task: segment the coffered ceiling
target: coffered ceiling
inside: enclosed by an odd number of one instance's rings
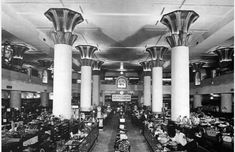
[[[162,45],[170,48],[166,42],[165,37],[168,33],[167,28],[160,21],[162,15],[178,9],[187,10],[193,10],[198,13],[200,17],[190,28],[192,34],[192,38],[190,42],[190,59],[196,59],[205,56],[212,56],[207,53],[213,50],[220,46],[234,46],[234,4],[233,0],[147,0],[144,1],[140,0],[48,0],[44,1],[40,0],[2,0],[2,41],[9,41],[12,43],[26,43],[31,48],[25,54],[25,63],[37,66],[39,59],[53,59],[53,43],[50,34],[53,29],[53,25],[43,14],[50,8],[68,8],[81,13],[85,21],[75,27],[74,33],[78,34],[78,38],[73,47],[73,70],[79,70],[79,51],[75,49],[75,46],[81,44],[88,44],[97,46],[100,49],[94,54],[98,59],[105,62],[103,68],[110,70],[118,69],[120,62],[124,62],[124,68],[132,70],[141,68],[139,62],[151,59],[146,51],[146,47],[156,45]],[[170,60],[170,50],[166,56],[166,60]],[[166,67],[170,71],[170,66]]]

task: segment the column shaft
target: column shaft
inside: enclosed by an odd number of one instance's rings
[[[230,113],[232,113],[232,94],[221,94],[221,112]]]
[[[92,91],[93,89],[92,96],[92,105],[94,105],[98,106],[99,105],[100,97],[100,76],[98,75],[94,75],[92,76],[93,78],[93,86]]]
[[[196,94],[194,95],[193,108],[201,107],[202,105],[202,95],[198,94]]]
[[[91,75],[92,71],[91,70],[91,66],[81,66],[81,92],[80,97],[81,95],[80,105],[81,111],[90,111],[91,109]]]
[[[162,67],[153,67],[152,70],[152,112],[157,113],[161,113],[162,111],[163,100],[162,89]]]
[[[151,106],[151,77],[149,76],[144,76],[144,105],[147,106]]]
[[[54,47],[54,77],[53,96],[53,114],[56,116],[60,116],[60,115],[67,119],[70,119],[72,114],[71,104],[72,90],[72,48],[70,45],[64,44],[56,44]]]
[[[172,48],[171,61],[171,71],[172,83],[171,90],[172,94],[171,107],[171,118],[172,120],[176,120],[179,115],[183,116],[187,116],[189,118],[190,111],[189,100],[189,48],[185,46],[177,46]]]
[[[47,92],[41,92],[40,96],[41,94],[41,106],[44,107],[48,107],[49,105],[49,93]]]
[[[19,108],[17,109],[21,110],[21,91],[13,90],[11,91],[10,92],[10,107],[13,108]]]

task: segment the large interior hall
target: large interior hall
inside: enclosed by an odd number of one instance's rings
[[[1,152],[8,152],[234,152],[234,0],[85,0],[1,0],[1,7],[1,82]]]

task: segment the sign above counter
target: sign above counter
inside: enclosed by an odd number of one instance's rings
[[[131,101],[131,95],[127,94],[122,94],[124,95],[118,94],[112,94],[112,101],[122,101],[120,102],[125,101]]]

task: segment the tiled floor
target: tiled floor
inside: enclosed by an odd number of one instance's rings
[[[109,121],[106,126],[105,126],[103,131],[100,131],[97,143],[96,144],[93,149],[93,152],[114,152],[114,143],[116,136],[118,125],[118,116],[116,115],[114,115]],[[131,146],[131,152],[149,152],[148,146],[144,139],[143,135],[140,134],[140,129],[132,125],[130,119],[127,119],[127,124],[126,122],[128,133],[127,133]]]

